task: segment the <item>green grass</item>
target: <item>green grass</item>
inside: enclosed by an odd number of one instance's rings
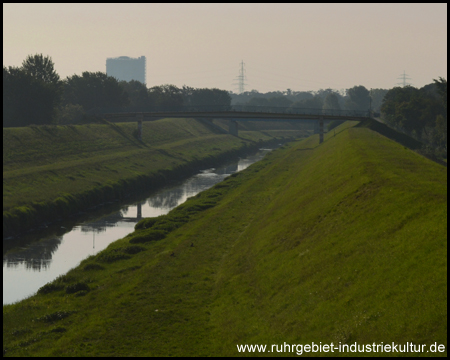
[[[131,190],[136,191],[152,188],[162,185],[167,177],[188,174],[200,166],[209,165],[241,152],[257,147],[259,141],[268,141],[285,136],[280,134],[263,134],[259,131],[248,131],[238,138],[218,132],[202,123],[192,119],[165,119],[143,123],[143,142],[136,140],[132,134],[136,127],[136,123],[101,124],[58,126],[33,126],[22,128],[3,128],[3,235],[8,236],[15,232],[22,231],[46,221],[52,221],[59,217],[64,217],[106,201],[121,199]],[[289,134],[295,138],[303,132],[289,129]]]
[[[265,159],[191,199],[164,216],[142,220],[131,235],[115,242],[102,252],[83,261],[80,266],[54,281],[38,294],[18,303],[3,307],[3,345],[7,355],[18,356],[238,356],[236,344],[305,344],[313,342],[359,344],[385,343],[447,344],[447,173],[445,168],[368,129],[345,123],[327,135],[323,144],[318,145],[318,136],[287,145],[269,154]]]
[[[420,154],[444,166],[447,166],[447,161],[442,156],[428,151],[424,152],[423,148],[427,145],[405,134],[399,132],[391,128],[385,124],[380,122],[373,119],[368,119],[357,125],[360,127],[365,127],[377,132],[384,136],[385,136],[408,148],[416,151]]]

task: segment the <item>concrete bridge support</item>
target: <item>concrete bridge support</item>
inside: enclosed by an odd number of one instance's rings
[[[143,114],[138,114],[136,115],[137,123],[137,136],[138,140],[142,141],[142,128]]]
[[[231,120],[229,122],[229,134],[236,136],[238,136],[238,125],[237,121]]]
[[[324,124],[323,117],[320,117],[319,122],[319,144],[323,143],[324,137]]]
[[[139,203],[137,205],[137,218],[138,220],[142,219],[142,205],[143,204]]]

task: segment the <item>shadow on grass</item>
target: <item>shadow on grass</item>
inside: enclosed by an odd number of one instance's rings
[[[141,147],[141,146],[148,147],[148,145],[143,142],[132,136],[130,136],[123,131],[120,127],[113,123],[105,119],[102,119],[104,123],[108,125],[124,138],[138,146]]]
[[[399,132],[391,128],[384,124],[372,119],[369,119],[362,121],[354,127],[365,127],[377,132],[382,135],[408,148],[417,152],[423,156],[443,166],[447,167],[447,163],[433,156],[419,152],[423,148],[424,144],[421,142],[405,134]]]
[[[379,133],[384,136],[412,150],[417,150],[421,148],[423,144],[420,141],[416,140],[409,136],[401,133],[375,120],[369,119],[362,121],[354,127],[362,127],[368,128]]]

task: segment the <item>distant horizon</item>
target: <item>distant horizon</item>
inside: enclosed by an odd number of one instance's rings
[[[334,90],[344,96],[343,91],[348,89],[354,86],[358,86],[362,85],[368,89],[378,89],[376,88],[370,88],[362,84],[356,84],[347,88],[343,88],[339,89],[331,87],[322,87],[315,90],[300,90],[292,89],[288,88],[283,90],[273,90],[261,91],[258,89],[245,89],[244,93],[255,91],[259,93],[281,92],[285,92],[288,90],[292,91],[293,93],[298,92],[317,92],[323,90],[330,89]],[[198,87],[188,85],[190,84],[177,85],[169,83],[163,83],[159,84],[155,84],[151,86],[145,85],[149,90],[151,87],[169,85],[173,85],[179,88],[186,86],[194,88],[200,88]],[[144,55],[134,57],[125,55],[119,55],[121,56],[109,57],[105,58],[105,64],[107,59],[115,59],[123,57],[124,58],[137,59],[143,56],[147,59],[148,58]],[[406,86],[410,85],[416,88],[421,88],[427,85],[434,83],[432,78],[431,81],[421,86],[414,86],[414,84],[406,83]],[[402,83],[397,83],[390,87],[380,88],[381,89],[391,89],[395,87],[403,87]],[[220,89],[225,90],[236,95],[241,94],[232,90],[226,89]],[[69,76],[78,75],[80,76],[84,71],[80,72],[82,73],[69,75]],[[68,77],[63,77],[59,74],[62,81]],[[98,71],[106,74],[106,64],[104,71]],[[439,79],[440,75],[433,79]],[[212,86],[211,88],[216,88],[218,87]],[[42,54],[45,56],[49,56],[50,55]],[[399,76],[406,75],[403,73]],[[400,77],[397,79],[402,80],[402,78]],[[409,76],[407,80],[410,80]],[[17,66],[18,68],[21,64]]]
[[[398,83],[390,87],[380,88],[369,88],[363,84],[356,84],[347,88],[343,88],[339,89],[331,87],[322,87],[315,90],[300,90],[292,89],[288,88],[283,90],[273,90],[261,91],[257,89],[245,89],[244,93],[255,91],[259,93],[281,92],[285,92],[289,90],[294,93],[299,92],[316,92],[329,89],[334,90],[344,96],[343,91],[341,90],[346,90],[352,87],[361,85],[369,89],[391,89],[395,87],[400,87],[404,86],[400,83]],[[155,84],[149,87],[148,84],[145,84],[148,89],[156,86],[173,85],[179,88],[186,86],[194,88],[200,88],[188,85],[190,84],[184,84],[180,86],[174,84],[166,83],[159,84]],[[123,57],[128,58],[137,59],[141,56],[133,57],[128,56],[124,55],[119,56],[106,58],[105,61],[106,63],[106,59],[113,59]],[[418,87],[411,84],[405,84],[412,86],[416,88],[421,88],[427,85],[434,83],[432,78],[430,82]],[[240,93],[227,89],[218,89],[225,90],[235,95],[239,95]],[[63,77],[59,74],[62,81],[68,77]],[[105,71],[98,71],[106,74],[106,64],[105,67]],[[74,74],[69,76],[77,75],[81,75],[84,71],[79,74]],[[439,79],[440,75],[433,79]],[[216,88],[218,87],[212,86],[211,88]],[[42,54],[46,57],[48,55]],[[122,79],[117,81],[123,81]],[[29,55],[34,55],[33,53]],[[145,55],[140,55],[145,57]],[[18,68],[21,64],[17,66]],[[399,75],[404,75],[403,73]]]
[[[171,84],[180,88],[184,85],[196,88],[218,88],[236,93],[241,60],[245,63],[245,90],[266,93],[272,91],[314,91],[330,88],[338,91],[360,85],[370,88],[390,89],[402,82],[403,71],[413,87],[420,88],[441,77],[447,78],[447,4],[3,4],[3,66],[20,66],[26,56],[41,53],[52,58],[57,72],[62,79],[85,71],[106,73],[106,59],[122,56],[134,57],[145,56],[147,60],[146,73],[146,87]]]

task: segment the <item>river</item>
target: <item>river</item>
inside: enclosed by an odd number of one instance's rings
[[[182,203],[189,197],[193,196],[211,187],[233,173],[244,169],[263,158],[271,149],[260,149],[257,153],[216,169],[206,169],[195,175],[177,184],[163,188],[147,196],[143,199],[129,204],[115,205],[115,211],[105,214],[105,209],[101,210],[102,215],[96,212],[87,215],[88,219],[74,223],[62,223],[44,231],[34,232],[26,235],[26,239],[15,239],[15,241],[25,241],[28,245],[6,253],[3,257],[3,304],[10,304],[21,300],[36,293],[39,288],[75,267],[85,258],[95,254],[104,249],[111,243],[125,236],[134,230],[135,224],[142,218],[163,215]]]

